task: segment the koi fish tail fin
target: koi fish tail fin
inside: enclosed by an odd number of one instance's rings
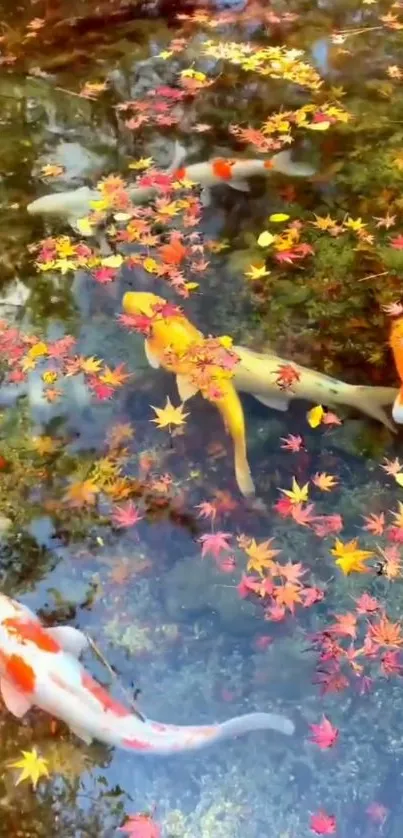
[[[270,167],[271,169],[280,173],[294,177],[310,177],[314,175],[316,171],[315,168],[305,163],[293,161],[289,150],[285,150],[273,156],[270,160]]]
[[[393,432],[397,432],[390,418],[390,413],[383,408],[386,406],[396,404],[399,398],[399,394],[402,394],[400,405],[400,420],[395,413],[395,406],[393,407],[392,414],[393,418],[398,424],[403,423],[403,388],[397,393],[395,388],[368,386],[358,386],[353,388],[354,392],[348,402],[352,406],[371,417],[378,420]]]
[[[255,488],[246,454],[244,440],[238,442],[234,441],[235,456],[234,458],[236,479],[240,492],[246,497],[255,495]]]
[[[403,424],[403,385],[398,392],[394,401],[392,410],[392,414],[394,421],[398,424]]]
[[[286,735],[293,735],[295,727],[291,720],[278,714],[258,712],[235,717],[219,725],[219,738],[223,739],[236,737],[253,731],[268,730],[274,730]]]
[[[172,160],[169,166],[165,172],[169,173],[173,172],[180,167],[186,158],[187,154],[185,147],[176,140],[175,142],[173,156]]]

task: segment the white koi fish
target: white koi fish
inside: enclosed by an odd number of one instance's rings
[[[165,173],[171,174],[178,180],[187,180],[202,187],[202,203],[207,206],[210,201],[210,188],[224,183],[234,189],[245,192],[249,191],[249,186],[245,179],[256,175],[267,176],[273,172],[277,172],[294,177],[310,177],[316,172],[311,166],[293,161],[289,150],[280,152],[267,160],[253,159],[240,159],[214,158],[208,161],[178,168],[186,155],[185,149],[176,142],[173,161]],[[101,199],[101,191],[85,186],[77,189],[46,195],[30,203],[27,207],[28,213],[32,215],[55,216],[67,219],[71,226],[76,230],[77,220],[87,216],[91,211],[92,203]],[[153,199],[158,193],[157,188],[132,185],[127,190],[133,204],[141,204]]]
[[[397,388],[357,385],[344,382],[280,357],[274,353],[261,354],[240,346],[233,346],[234,351],[240,358],[240,362],[235,366],[233,383],[238,391],[249,393],[266,406],[283,411],[287,410],[291,399],[304,399],[319,404],[324,404],[331,407],[340,404],[348,405],[378,420],[391,430],[396,431],[384,408],[385,405],[391,405],[396,397]],[[295,378],[291,386],[285,390],[281,390],[277,381],[281,367],[291,367],[295,374]]]
[[[279,715],[267,713],[253,713],[233,718],[223,723],[198,726],[184,726],[159,723],[145,719],[116,700],[90,675],[77,658],[89,643],[83,633],[72,627],[45,628],[34,613],[25,606],[0,593],[0,689],[5,705],[19,719],[34,705],[66,723],[75,734],[89,744],[93,738],[110,745],[139,753],[166,754],[198,749],[221,740],[238,736],[256,730],[272,729],[288,735],[294,732],[293,722]]]

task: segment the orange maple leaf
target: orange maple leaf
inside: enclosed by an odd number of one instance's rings
[[[287,582],[284,585],[276,587],[274,590],[274,595],[276,599],[277,606],[282,606],[288,608],[293,614],[294,612],[295,604],[302,603],[301,592],[301,587],[302,586]]]
[[[384,614],[379,618],[378,622],[373,623],[369,626],[368,633],[370,639],[376,646],[393,647],[395,648],[403,645],[403,638],[401,635],[401,626],[399,622],[393,623]]]
[[[72,507],[79,507],[85,504],[94,506],[96,495],[100,492],[98,487],[92,480],[88,479],[87,480],[74,482],[70,484],[64,496],[64,500]]]
[[[329,474],[323,473],[316,473],[312,479],[312,482],[322,491],[327,492],[332,490],[338,483],[338,479],[334,476]]]
[[[121,362],[113,371],[106,364],[103,371],[99,378],[101,382],[115,388],[119,387],[130,377],[130,373],[127,373],[123,371],[125,364]]]

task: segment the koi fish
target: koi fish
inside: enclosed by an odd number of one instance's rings
[[[176,142],[173,161],[166,170],[166,174],[171,174],[178,180],[187,180],[202,187],[202,202],[206,207],[210,202],[210,188],[224,183],[236,190],[248,192],[250,188],[245,179],[257,175],[268,177],[273,171],[294,177],[310,177],[316,172],[310,165],[292,161],[290,150],[282,151],[267,160],[214,158],[208,161],[187,166],[180,166],[186,155],[186,150]],[[27,211],[32,215],[56,216],[64,218],[76,230],[78,219],[88,216],[94,203],[102,198],[101,191],[85,186],[77,189],[45,195],[28,204]],[[133,185],[128,187],[127,191],[133,204],[141,204],[151,200],[159,193],[155,187]]]
[[[392,321],[390,333],[389,342],[392,352],[397,372],[401,382],[401,386],[397,393],[393,404],[392,413],[394,421],[398,424],[403,424],[403,317],[398,317]]]
[[[0,593],[0,691],[7,709],[20,719],[33,705],[65,722],[76,735],[88,743],[95,739],[110,745],[143,754],[169,754],[198,749],[221,740],[242,735],[251,731],[272,729],[290,736],[295,730],[292,721],[277,714],[265,713],[253,713],[233,718],[223,723],[198,726],[184,726],[158,723],[140,716],[113,698],[85,669],[78,658],[89,642],[83,633],[72,627],[45,628],[31,609]]]
[[[234,346],[233,350],[240,357],[240,362],[235,366],[233,382],[237,390],[251,394],[259,401],[269,407],[283,411],[287,410],[291,399],[305,399],[316,403],[331,406],[342,404],[350,406],[378,420],[391,430],[395,430],[383,406],[391,404],[396,396],[396,388],[352,385],[282,358],[273,353],[261,354],[240,346]],[[276,381],[279,376],[279,369],[283,366],[290,366],[295,373],[295,378],[290,387],[282,391]],[[403,318],[401,324],[400,372],[403,382]],[[400,417],[403,423],[403,399]],[[397,421],[395,411],[392,416]]]
[[[155,316],[158,307],[165,305],[165,300],[151,293],[143,292],[127,292],[123,298],[122,304],[125,314],[143,316],[153,319],[150,323],[150,335],[145,339],[144,346],[147,359],[151,366],[155,368],[161,367],[175,374],[179,395],[182,401],[186,401],[198,392],[198,388],[191,382],[186,374],[185,361],[182,365],[179,361],[170,362],[166,354],[170,350],[177,355],[182,355],[195,346],[199,346],[205,339],[202,333],[180,312],[165,316],[161,315]],[[220,378],[219,385],[220,396],[210,400],[215,404],[223,419],[226,428],[231,435],[234,447],[235,474],[238,486],[244,496],[254,495],[254,486],[247,458],[245,434],[245,423],[242,405],[231,379]]]

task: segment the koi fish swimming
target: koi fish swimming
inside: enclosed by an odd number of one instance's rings
[[[151,366],[155,368],[160,366],[176,375],[177,386],[181,400],[185,401],[197,393],[199,388],[190,381],[188,372],[189,364],[185,361],[168,359],[168,354],[172,353],[177,357],[183,356],[189,351],[202,345],[205,340],[203,335],[185,316],[179,308],[166,316],[157,313],[158,307],[164,306],[165,300],[152,293],[142,292],[128,292],[123,296],[122,307],[126,314],[149,318],[149,334],[144,343],[146,356]],[[216,406],[233,441],[235,473],[238,486],[243,495],[250,496],[254,494],[254,486],[247,458],[244,415],[240,399],[230,378],[219,378],[219,396],[215,399],[204,396]],[[217,367],[217,377],[219,372]]]
[[[0,593],[0,687],[5,706],[19,719],[32,707],[36,707],[65,722],[76,735],[89,744],[93,739],[140,754],[157,754],[166,755],[199,749],[222,740],[239,736],[255,730],[274,730],[290,736],[295,731],[292,721],[280,715],[268,713],[253,713],[235,717],[223,723],[197,726],[187,726],[164,724],[145,719],[114,699],[86,670],[78,658],[89,642],[83,633],[72,627],[45,628],[31,609]]]
[[[383,406],[391,405],[396,398],[396,388],[350,384],[282,358],[274,353],[261,354],[239,346],[234,346],[233,350],[241,359],[234,369],[234,384],[237,390],[248,393],[267,406],[279,410],[286,411],[292,399],[303,399],[328,406],[343,405],[350,406],[378,420],[392,431],[396,430]],[[282,391],[276,382],[281,366],[290,366],[295,373],[295,378],[291,387]],[[403,381],[403,321],[402,319],[400,352],[401,374]],[[403,400],[402,398],[400,422],[403,422]],[[394,411],[393,418],[398,421]]]
[[[392,352],[397,372],[401,382],[401,386],[397,393],[393,404],[392,413],[394,421],[398,424],[403,424],[403,317],[398,317],[392,321],[390,333],[389,342]]]
[[[224,184],[236,190],[248,192],[249,188],[246,178],[258,175],[266,177],[275,172],[281,173],[292,177],[310,177],[316,172],[310,165],[293,161],[289,150],[283,151],[266,160],[254,159],[240,159],[214,158],[205,162],[183,166],[181,164],[186,156],[186,150],[176,142],[173,159],[166,172],[178,180],[187,180],[202,187],[202,201],[205,206],[210,203],[210,189],[215,186]],[[78,219],[88,216],[91,211],[93,203],[102,199],[101,191],[84,186],[80,188],[43,196],[30,203],[27,207],[28,214],[64,218],[76,230]],[[139,186],[133,185],[129,186],[127,191],[133,204],[142,204],[153,199],[159,193],[155,187]]]

